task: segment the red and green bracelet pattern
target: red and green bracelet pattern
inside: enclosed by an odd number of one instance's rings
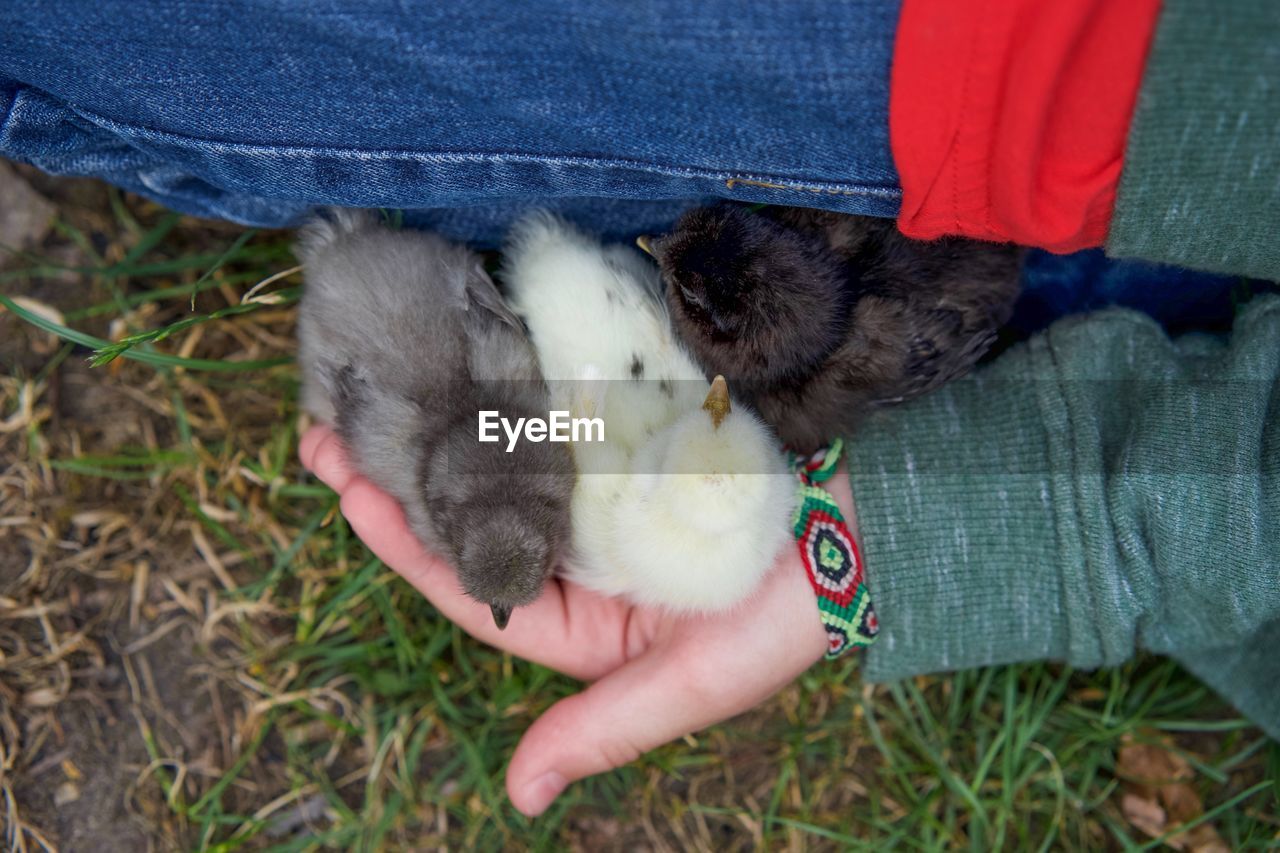
[[[834,498],[821,484],[828,480],[835,472],[843,446],[838,438],[831,446],[808,456],[792,456],[792,466],[799,480],[799,500],[793,522],[793,530],[805,569],[818,599],[819,614],[828,636],[827,660],[835,659],[851,648],[869,646],[878,634],[879,626],[866,584],[860,552]]]

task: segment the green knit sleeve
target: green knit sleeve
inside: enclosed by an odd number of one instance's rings
[[[1027,659],[1060,659],[1085,668],[1119,663],[1140,647],[1179,658],[1199,673],[1198,655],[1237,662],[1231,679],[1200,674],[1275,735],[1280,727],[1280,655],[1255,653],[1254,646],[1280,632],[1280,298],[1257,298],[1241,313],[1230,341],[1195,335],[1172,342],[1149,317],[1118,309],[1061,321],[972,377],[872,419],[849,444],[850,476],[869,584],[882,632],[866,658],[865,676],[873,680]]]
[[[1121,181],[1107,244],[1108,253],[1120,257],[1134,256],[1183,266],[1280,280],[1280,10],[1275,3],[1257,0],[1164,0],[1130,130]]]

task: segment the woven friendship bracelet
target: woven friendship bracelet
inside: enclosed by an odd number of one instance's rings
[[[833,496],[822,486],[835,472],[844,445],[837,439],[830,447],[805,457],[792,455],[791,462],[799,481],[799,499],[793,522],[793,530],[805,569],[818,599],[819,614],[828,636],[827,660],[835,659],[852,647],[865,647],[873,642],[880,629],[865,581],[861,554]]]

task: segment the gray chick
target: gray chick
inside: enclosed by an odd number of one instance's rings
[[[389,230],[369,211],[334,210],[301,229],[296,250],[307,276],[298,325],[303,407],[335,428],[362,474],[400,501],[412,530],[429,550],[451,559],[465,593],[490,605],[498,628],[504,628],[514,608],[536,600],[570,539],[570,500],[576,476],[571,453],[565,444],[517,442],[510,453],[507,442],[481,443],[478,439],[478,412],[488,409],[510,419],[548,416],[549,395],[530,341],[473,252],[425,232]]]

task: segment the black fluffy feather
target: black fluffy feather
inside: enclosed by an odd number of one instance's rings
[[[851,431],[870,409],[914,398],[968,372],[994,342],[996,329],[1007,321],[1018,293],[1023,251],[1013,246],[955,238],[926,242],[904,238],[892,221],[803,208],[771,207],[758,212],[729,204],[695,209],[681,217],[672,233],[650,242],[662,270],[672,323],[708,375],[724,374],[792,448],[807,452]]]

